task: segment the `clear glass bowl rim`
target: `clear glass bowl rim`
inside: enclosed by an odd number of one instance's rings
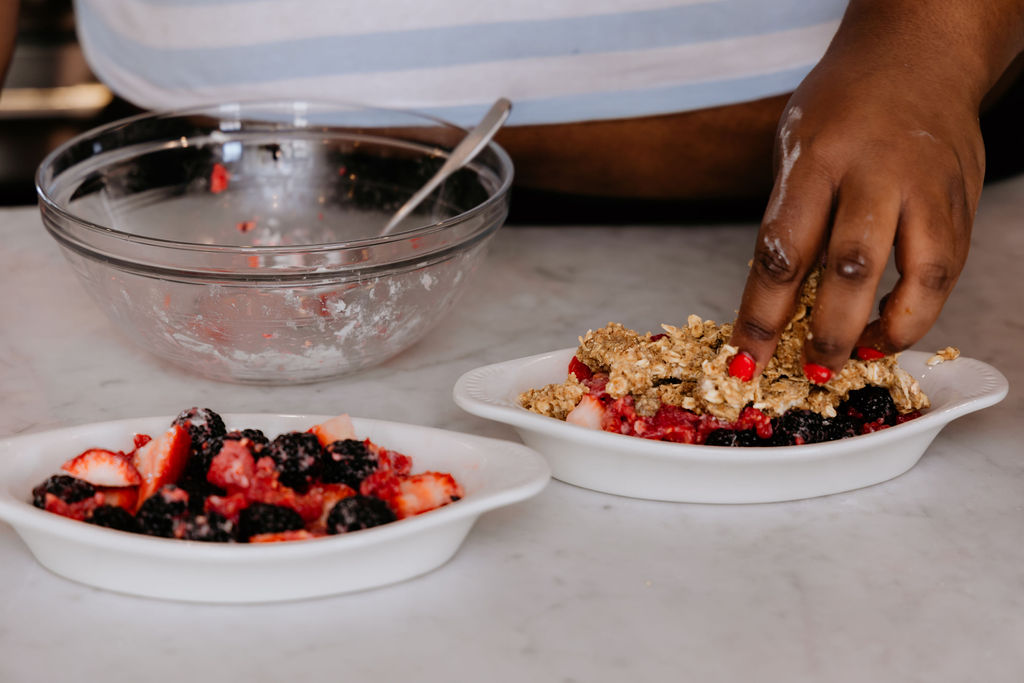
[[[443,119],[410,109],[391,108],[340,101],[288,100],[245,100],[212,103],[185,108],[146,112],[114,121],[88,130],[64,142],[46,156],[37,169],[35,183],[42,210],[52,212],[70,223],[91,233],[94,238],[107,242],[120,240],[162,249],[231,256],[257,254],[268,257],[369,249],[381,246],[395,246],[449,230],[492,210],[507,199],[514,173],[511,158],[501,146],[492,140],[485,149],[497,157],[500,184],[485,201],[463,212],[439,222],[387,236],[340,242],[303,245],[273,246],[248,246],[208,245],[141,236],[95,223],[79,217],[56,201],[50,192],[61,174],[54,175],[46,182],[47,173],[58,158],[74,147],[119,128],[150,120],[199,116],[222,117],[223,112],[234,110],[244,121],[246,109],[278,109],[289,112],[319,110],[357,110],[401,115],[432,125],[466,133],[465,129]],[[481,221],[480,229],[465,235],[457,244],[447,244],[446,252],[465,243],[472,243],[484,233],[491,232],[488,221]],[[321,125],[303,126],[292,123],[284,125],[283,130],[298,130],[323,131],[334,127]],[[312,268],[308,271],[322,274],[322,268]],[[288,274],[293,275],[302,268],[291,268]],[[53,230],[52,221],[46,221],[48,229]],[[419,253],[421,259],[428,254]]]

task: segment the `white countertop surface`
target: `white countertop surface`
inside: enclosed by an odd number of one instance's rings
[[[895,480],[854,492],[792,503],[722,506],[647,502],[591,492],[554,481],[535,499],[482,517],[454,559],[430,574],[390,587],[325,599],[270,605],[218,606],[164,602],[103,592],[56,577],[38,565],[12,529],[0,523],[0,682],[209,680],[496,681],[831,681],[1016,682],[1024,680],[1024,430],[1020,387],[1024,385],[1024,291],[1017,278],[1024,261],[1024,177],[987,187],[977,218],[970,261],[940,321],[918,348],[931,351],[951,344],[1003,371],[1011,391],[1002,404],[955,421],[941,433],[915,468]],[[352,413],[516,440],[512,429],[465,414],[452,401],[451,388],[458,375],[480,365],[573,345],[579,333],[615,320],[644,331],[695,313],[721,321],[734,317],[756,226],[503,228],[457,310],[412,350],[380,367],[346,378],[306,386],[265,388],[211,382],[189,376],[148,356],[115,330],[79,286],[33,209],[0,209],[0,437],[120,417],[171,415],[196,404],[222,412]]]

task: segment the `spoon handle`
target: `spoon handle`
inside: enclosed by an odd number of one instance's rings
[[[399,208],[381,231],[380,236],[387,236],[413,210],[450,175],[468,163],[486,146],[497,131],[504,123],[510,113],[511,103],[507,98],[499,98],[480,121],[449,154],[447,159],[437,172],[414,194]]]

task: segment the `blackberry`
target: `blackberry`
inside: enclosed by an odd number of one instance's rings
[[[66,503],[73,503],[95,496],[95,487],[87,482],[68,475],[53,475],[32,490],[34,506],[45,509],[46,494],[50,493]]]
[[[388,523],[396,520],[396,516],[384,500],[378,498],[359,495],[355,495],[343,499],[334,505],[329,513],[327,521],[327,534],[337,534],[369,528]]]
[[[718,429],[709,433],[705,441],[705,445],[716,446],[741,447],[760,446],[761,442],[754,429],[746,430]]]
[[[223,440],[237,440],[248,439],[254,446],[253,450],[257,451],[262,447],[269,445],[269,440],[261,430],[257,429],[244,429],[240,430],[234,430],[225,434]]]
[[[128,532],[139,533],[139,528],[138,523],[135,517],[122,507],[118,506],[103,505],[98,507],[92,511],[85,521],[92,524],[103,527]]]
[[[207,477],[212,461],[220,451],[224,437],[214,437],[202,443],[199,448],[194,448],[190,454],[183,471],[177,483],[181,488],[185,489],[189,496],[190,508],[196,513],[201,512],[206,498],[211,495],[226,495],[224,490],[208,481]]]
[[[773,421],[773,434],[770,445],[777,446],[784,446],[795,445],[799,443],[807,444],[820,442],[826,440],[826,434],[823,423],[824,418],[814,411],[791,409],[779,418]]]
[[[299,513],[292,509],[287,507],[258,502],[254,502],[240,512],[238,526],[238,541],[247,542],[254,535],[304,529],[304,523]]]
[[[824,440],[828,441],[837,440],[860,434],[860,430],[857,421],[848,416],[840,414],[833,418],[825,418],[822,423],[824,434]]]
[[[149,535],[170,538],[178,536],[178,532],[186,520],[188,513],[188,493],[183,489],[171,483],[162,487],[143,502],[136,514],[136,518],[141,533]]]
[[[261,453],[262,457],[268,455],[272,457],[280,474],[278,481],[300,493],[306,492],[311,482],[318,477],[322,468],[322,448],[316,435],[306,432],[287,432],[277,436]]]
[[[352,439],[334,441],[324,449],[321,479],[326,483],[343,483],[357,490],[361,481],[378,469],[379,463],[375,455],[369,450],[364,442]]]
[[[227,431],[222,418],[214,411],[204,408],[193,407],[183,411],[173,420],[172,425],[181,425],[187,429],[191,438],[193,449],[197,451],[204,450],[204,443],[206,450],[210,450],[214,441],[223,437]]]
[[[212,496],[225,496],[227,491],[203,479],[182,477],[178,482],[178,486],[186,492],[188,496],[188,508],[191,513],[198,514],[203,511],[207,497]]]
[[[891,425],[895,423],[898,413],[888,389],[874,386],[868,386],[849,392],[847,399],[844,403],[847,408],[851,408],[858,413],[864,422],[874,422],[881,421],[886,424]]]
[[[183,539],[206,542],[231,542],[235,540],[236,529],[237,525],[229,519],[214,511],[192,516],[186,521]]]

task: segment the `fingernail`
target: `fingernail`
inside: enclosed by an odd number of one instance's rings
[[[746,382],[752,380],[756,367],[756,362],[752,356],[747,352],[741,351],[734,356],[728,367],[728,371],[731,376]]]
[[[863,361],[877,360],[883,358],[886,354],[874,348],[861,346],[856,348],[855,351],[856,358]]]
[[[832,371],[824,366],[812,363],[808,363],[803,366],[804,375],[813,383],[818,384],[825,384],[832,378]]]

